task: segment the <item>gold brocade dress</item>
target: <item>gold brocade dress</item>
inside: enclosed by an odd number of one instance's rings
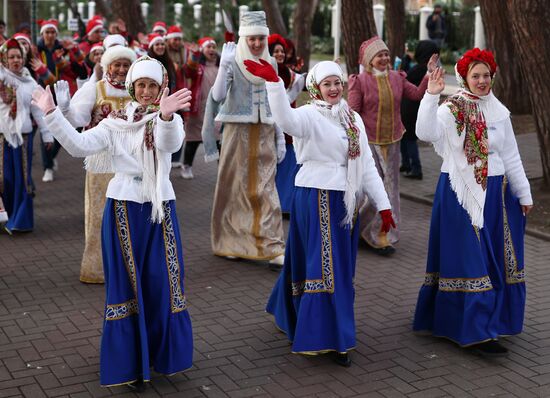
[[[269,260],[284,254],[285,248],[281,209],[278,195],[275,185],[275,176],[277,163],[274,126],[265,124],[235,123],[226,123],[224,127],[223,140],[218,171],[218,179],[215,191],[212,216],[212,246],[214,254],[221,256],[231,256],[255,260]]]
[[[113,173],[92,173],[87,170],[85,182],[85,198],[84,202],[85,210],[85,245],[81,264],[80,277],[80,281],[86,283],[104,283],[104,278],[101,243],[101,226],[106,197],[106,193],[108,185],[113,176]],[[96,83],[96,102],[92,111],[92,116],[90,124],[86,129],[94,127],[112,111],[125,108],[126,104],[131,101],[130,96],[122,97],[108,96],[106,92],[106,84],[108,84],[104,79]]]

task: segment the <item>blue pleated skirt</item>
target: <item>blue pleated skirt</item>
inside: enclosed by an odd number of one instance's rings
[[[459,203],[451,187],[448,174],[442,173],[439,180],[433,205],[425,280],[419,294],[413,328],[418,331],[430,331],[436,336],[445,337],[463,346],[496,339],[500,336],[519,334],[522,330],[526,295],[524,275],[524,244],[525,220],[518,199],[512,195],[509,185],[503,176],[489,177],[484,210],[484,227],[480,229],[474,228],[467,213]]]
[[[5,227],[8,232],[17,231],[30,231],[34,228],[33,205],[33,184],[31,172],[32,162],[32,134],[23,134],[23,143],[20,147],[15,148],[8,144],[4,138],[0,133],[0,194],[9,217]]]
[[[343,198],[343,192],[322,190],[311,188],[296,187],[290,215],[290,227],[283,269],[273,289],[267,305],[266,311],[274,315],[277,327],[284,332],[292,343],[292,353],[315,354],[333,351],[344,353],[355,347],[354,292],[353,284],[359,233],[359,228],[342,227],[341,223],[346,213]]]
[[[105,207],[102,229],[102,244],[106,294],[105,315],[100,356],[100,381],[102,386],[126,384],[141,378],[150,381],[150,368],[161,374],[171,374],[180,372],[192,366],[193,344],[191,322],[184,293],[184,267],[180,236],[174,201],[164,202],[165,220],[158,225],[150,221],[151,203],[140,204],[133,202],[116,200],[108,198]]]
[[[300,166],[297,163],[293,144],[286,144],[286,155],[282,162],[277,165],[277,170],[275,180],[276,186],[279,196],[281,207],[283,213],[290,213],[295,185],[295,178]]]

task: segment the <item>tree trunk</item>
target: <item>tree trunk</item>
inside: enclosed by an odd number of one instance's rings
[[[115,19],[120,18],[125,21],[127,29],[129,34],[136,36],[138,32],[146,33],[147,31],[145,22],[141,13],[141,9],[139,0],[112,0],[111,4],[113,13],[113,18]]]
[[[385,4],[386,6],[386,34],[387,44],[389,48],[392,62],[395,60],[395,57],[402,57],[405,50],[405,35],[406,33],[404,27],[406,26],[405,15],[405,7],[404,0],[386,0]]]
[[[96,4],[96,13],[108,20],[110,20],[112,16],[112,11],[109,4],[104,0],[95,0]]]
[[[547,23],[550,19],[550,9],[546,0],[508,0],[507,5],[512,28],[512,33],[511,37],[517,51],[516,57],[521,60],[524,79],[522,86],[526,86],[527,90],[519,91],[512,93],[517,96],[526,96],[530,97],[540,147],[543,175],[543,186],[545,190],[550,191],[550,111],[550,79],[548,79],[548,73],[545,67],[550,64],[550,27]]]
[[[341,24],[343,36],[343,44],[347,70],[348,75],[354,73],[358,73],[359,67],[358,52],[362,42],[377,34],[374,19],[372,0],[342,0],[342,22]]]
[[[267,23],[269,27],[271,33],[277,33],[285,37],[286,37],[288,33],[281,13],[278,0],[262,0],[263,6],[265,10],[267,19]]]
[[[309,70],[309,65],[311,49],[311,28],[314,15],[319,3],[319,0],[298,0],[295,11],[293,24],[294,30],[294,39],[297,56],[303,59],[304,65],[302,72]]]
[[[8,19],[9,27],[8,31],[10,35],[14,34],[19,24],[25,22],[29,22],[31,17],[30,2],[23,2],[16,0],[8,0]]]
[[[481,9],[485,30],[488,48],[494,52],[499,66],[497,77],[495,81],[494,90],[495,94],[510,110],[513,114],[526,114],[531,113],[531,109],[528,92],[522,72],[521,67],[522,59],[518,57],[514,42],[510,40],[513,34],[510,22],[510,15],[507,8],[500,3],[493,0],[480,0]],[[517,95],[521,92],[525,95]]]
[[[166,11],[165,13],[166,4],[165,0],[153,0],[153,16],[155,21],[151,22],[153,23],[157,21],[165,21],[166,17]]]

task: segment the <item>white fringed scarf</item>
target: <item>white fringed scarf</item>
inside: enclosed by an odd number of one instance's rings
[[[156,223],[160,223],[164,218],[164,213],[161,194],[162,176],[170,172],[164,169],[163,162],[158,161],[160,155],[154,143],[154,132],[156,128],[156,121],[159,114],[159,101],[164,90],[168,83],[167,71],[160,62],[145,55],[133,63],[127,74],[126,87],[130,96],[133,100],[122,110],[111,112],[108,118],[103,119],[96,128],[103,128],[109,131],[111,139],[109,150],[86,158],[85,163],[86,170],[96,173],[106,173],[113,172],[112,157],[114,153],[114,148],[122,148],[128,153],[137,157],[142,167],[142,202],[152,202],[151,220]],[[154,62],[161,66],[163,80],[157,97],[154,104],[146,107],[139,104],[135,99],[133,72],[135,65],[140,62]]]
[[[33,90],[38,86],[31,76],[27,68],[23,67],[20,74],[16,74],[4,67],[0,65],[0,90],[2,90],[2,96],[16,95],[16,107],[15,118],[13,118],[10,110],[10,106],[7,102],[0,113],[1,126],[0,131],[4,136],[7,142],[14,148],[21,146],[23,142],[23,127],[25,119],[30,116],[24,114],[24,109],[29,109]]]
[[[456,133],[447,134],[447,149],[441,140],[433,144],[437,153],[446,160],[449,167],[449,177],[452,189],[455,193],[460,204],[467,212],[471,219],[473,225],[481,229],[484,225],[484,219],[483,214],[486,195],[486,188],[488,172],[489,144],[488,123],[494,123],[509,118],[510,112],[494,95],[491,90],[487,96],[478,96],[470,92],[460,74],[456,71],[456,77],[461,89],[455,94],[446,99],[443,105],[448,106],[455,119]]]
[[[347,169],[346,180],[346,188],[344,194],[344,201],[346,209],[346,215],[342,222],[343,225],[352,225],[356,209],[357,204],[362,202],[363,198],[363,192],[360,188],[361,179],[363,174],[363,165],[360,158],[360,151],[359,138],[360,131],[355,124],[355,114],[349,107],[346,101],[342,98],[338,104],[332,105],[323,100],[320,90],[319,85],[323,79],[329,76],[338,76],[343,82],[343,74],[340,67],[336,63],[329,61],[324,61],[315,65],[308,74],[306,84],[311,100],[317,111],[327,118],[335,121],[343,127],[348,137]]]

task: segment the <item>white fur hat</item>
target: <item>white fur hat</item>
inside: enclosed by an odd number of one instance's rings
[[[264,11],[252,11],[250,12],[244,12],[241,16],[240,20],[240,24],[238,34],[240,36],[247,36],[260,35],[269,36],[269,29],[266,23],[266,15]]]
[[[309,71],[308,76],[309,80],[314,80],[316,84],[320,84],[323,79],[330,76],[338,76],[343,81],[343,72],[340,66],[336,63],[332,61],[322,61],[318,63]]]
[[[103,44],[105,48],[106,49],[113,46],[118,45],[124,46],[127,47],[127,42],[125,38],[122,35],[118,34],[112,34],[107,36],[106,36],[104,40],[103,39]]]
[[[133,63],[137,57],[135,52],[130,48],[119,45],[109,47],[105,46],[106,49],[101,59],[101,65],[104,71],[106,71],[109,65],[114,61],[118,59],[126,59]]]
[[[164,70],[162,64],[158,61],[154,59],[147,57],[143,57],[138,60],[132,64],[130,68],[126,77],[126,86],[128,87],[132,85],[135,81],[141,78],[148,78],[156,81],[161,87],[163,82],[164,76]]]

